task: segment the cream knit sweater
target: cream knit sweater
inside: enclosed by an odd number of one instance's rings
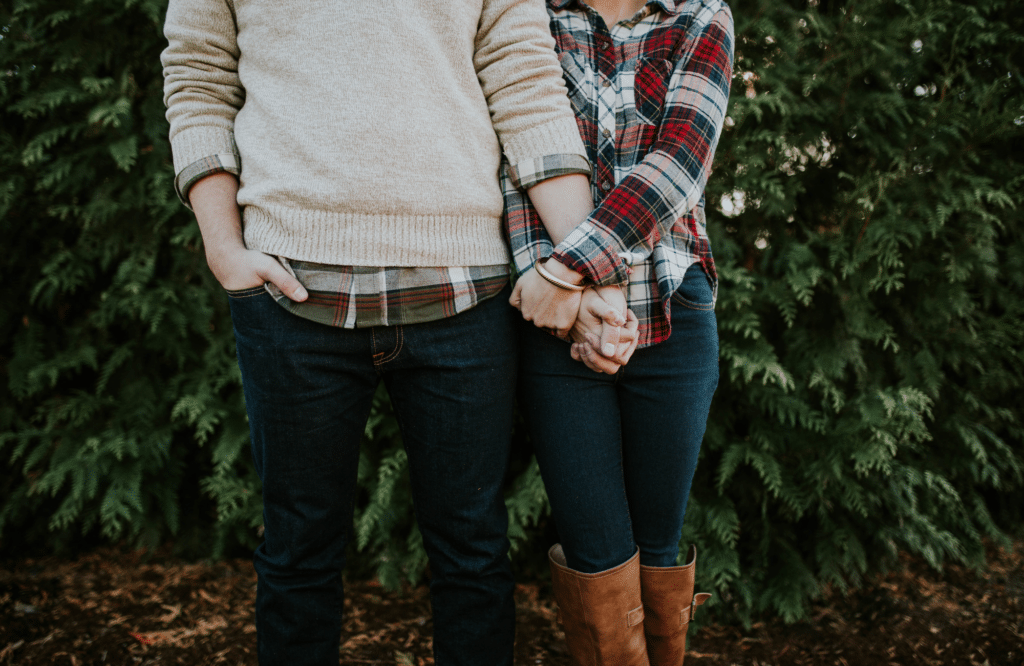
[[[176,173],[209,157],[241,161],[239,204],[242,208],[246,246],[274,255],[336,265],[371,266],[472,266],[502,264],[509,260],[501,224],[502,200],[498,179],[502,145],[511,164],[520,166],[553,154],[586,156],[565,91],[542,0],[170,0],[165,29],[169,44],[163,54],[166,105]]]

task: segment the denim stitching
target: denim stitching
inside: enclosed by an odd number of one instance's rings
[[[395,327],[396,329],[396,344],[395,348],[389,356],[379,362],[383,364],[393,360],[399,355],[404,345],[404,331],[402,326],[399,325]]]
[[[396,333],[396,341],[395,348],[389,352],[382,351],[377,353],[377,348],[376,337],[373,329],[371,329],[371,338],[373,349],[373,363],[378,369],[385,364],[393,360],[399,355],[403,348],[404,344],[404,328],[400,325],[395,327]]]
[[[373,361],[374,365],[378,365],[378,357],[383,356],[385,352],[377,352],[377,345],[375,332],[375,328],[370,328],[371,338],[371,354]]]

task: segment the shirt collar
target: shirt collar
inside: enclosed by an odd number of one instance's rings
[[[667,14],[673,15],[679,12],[679,3],[674,0],[648,0],[647,5],[654,4]],[[572,4],[584,4],[579,0],[548,0],[549,6],[556,10],[562,9]]]

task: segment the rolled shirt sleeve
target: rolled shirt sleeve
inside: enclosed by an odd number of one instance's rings
[[[176,192],[182,203],[191,208],[188,196],[189,191],[194,184],[206,177],[218,173],[229,173],[239,177],[241,171],[240,166],[240,158],[236,152],[211,155],[200,159],[187,166],[177,173],[174,182]]]

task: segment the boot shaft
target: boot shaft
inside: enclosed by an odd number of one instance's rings
[[[617,567],[593,574],[587,574],[567,568],[561,546],[556,544],[549,551],[554,596],[557,602],[569,652],[575,666],[649,666],[646,650],[644,631],[644,612],[641,596],[639,553]]]
[[[652,666],[682,666],[685,658],[686,636],[689,624],[693,617],[697,606],[701,605],[712,595],[705,593],[694,594],[696,548],[691,545],[686,565],[675,567],[640,567],[640,576],[645,617],[644,626],[648,654]]]

